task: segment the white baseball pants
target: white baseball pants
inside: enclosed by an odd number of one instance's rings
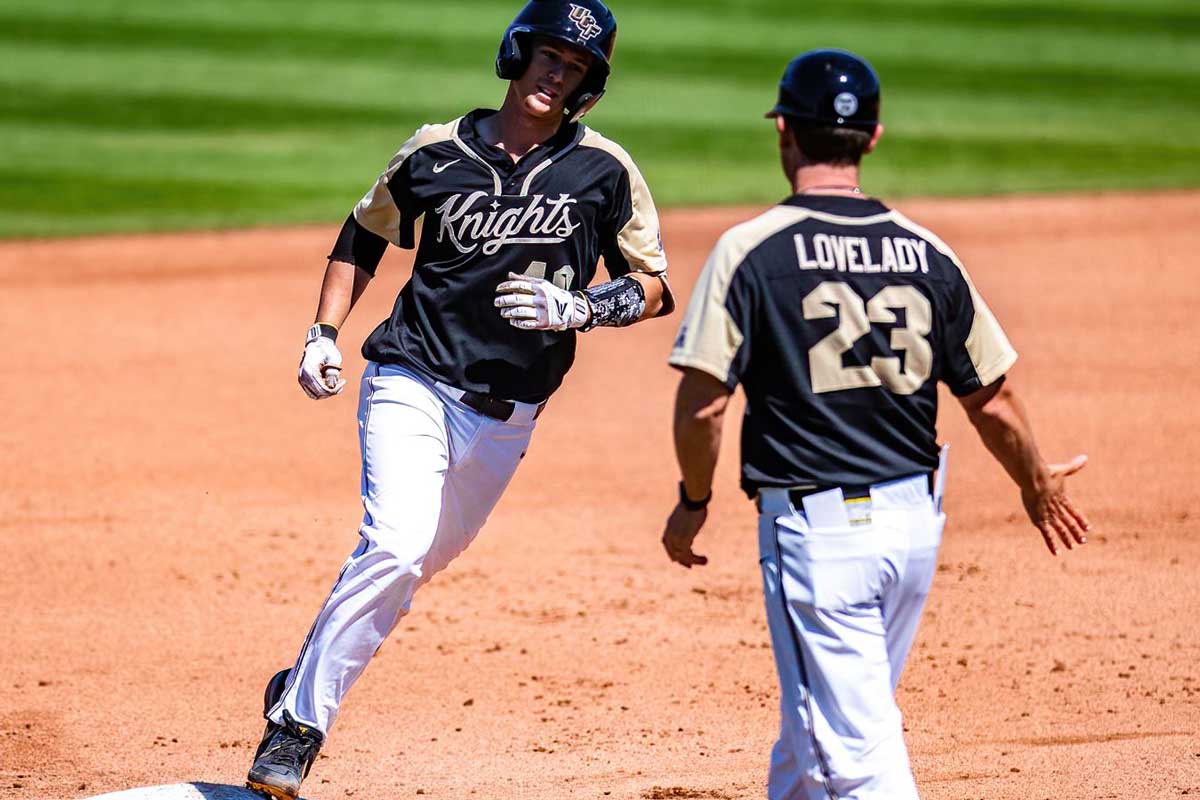
[[[768,786],[769,800],[914,800],[918,797],[903,737],[901,713],[893,697],[931,584],[945,519],[930,494],[927,478],[919,476],[872,487],[869,501],[845,502],[840,488],[804,498],[802,509],[793,508],[786,490],[768,489],[760,492],[759,542],[767,615],[781,687],[781,730],[771,758]],[[850,523],[850,506],[857,523]]]
[[[528,446],[538,406],[518,402],[510,419],[502,423],[460,403],[461,390],[430,381],[403,367],[368,363],[361,383],[358,421],[362,462],[361,492],[365,515],[359,530],[361,541],[345,563],[300,652],[281,699],[268,716],[279,723],[285,710],[301,723],[329,732],[343,698],[398,621],[408,612],[414,592],[470,545],[509,483]]]

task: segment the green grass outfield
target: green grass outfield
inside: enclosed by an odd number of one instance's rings
[[[504,88],[491,71],[500,34],[520,3],[513,0],[0,0],[0,237],[21,237],[340,220],[418,124],[450,119],[475,106],[498,104]],[[609,94],[588,122],[624,145],[641,165],[661,206],[770,202],[784,195],[770,123],[762,119],[788,58],[814,46],[842,46],[865,54],[882,74],[887,134],[878,153],[867,160],[865,186],[886,196],[1198,186],[1200,175],[1200,2],[1190,0],[841,0],[832,4],[791,0],[613,0],[622,26]]]

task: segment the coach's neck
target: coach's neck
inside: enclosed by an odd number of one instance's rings
[[[842,161],[831,162],[814,159],[801,149],[794,134],[783,117],[776,117],[782,166],[786,177],[790,180],[794,194],[812,193],[859,194],[861,167],[856,159],[849,163]],[[883,133],[883,125],[878,125],[868,141],[862,149],[859,158],[873,151]]]

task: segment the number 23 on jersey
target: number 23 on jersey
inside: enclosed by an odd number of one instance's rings
[[[808,353],[812,391],[817,394],[852,389],[884,386],[893,393],[907,395],[914,393],[930,378],[933,366],[932,348],[927,338],[932,329],[932,309],[929,300],[911,285],[890,285],[865,301],[848,283],[827,280],[807,294],[801,303],[805,320],[838,319],[838,327],[814,345]],[[903,363],[898,356],[873,355],[866,366],[844,366],[842,356],[871,331],[871,323],[895,325],[899,320],[894,309],[904,310],[904,324],[892,328],[890,342],[893,351],[904,350]]]

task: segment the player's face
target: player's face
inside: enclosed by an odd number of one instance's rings
[[[524,75],[515,83],[525,111],[537,117],[551,117],[562,114],[566,100],[577,90],[586,76],[591,65],[592,56],[584,50],[552,39],[539,38],[534,40],[531,62]]]

